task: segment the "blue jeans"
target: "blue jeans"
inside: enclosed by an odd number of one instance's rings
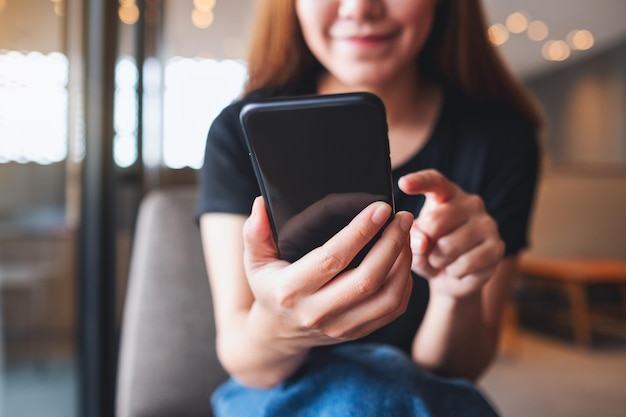
[[[313,352],[296,374],[276,387],[269,389],[246,388],[231,378],[216,390],[211,399],[215,417],[222,417],[373,417],[448,417],[498,416],[495,411],[472,383],[464,379],[439,377],[416,366],[405,353],[391,346],[374,344],[347,344]]]

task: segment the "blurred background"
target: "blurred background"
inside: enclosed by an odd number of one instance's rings
[[[144,194],[154,189],[195,185],[207,131],[217,113],[240,93],[247,76],[245,59],[253,0],[0,0],[0,417],[72,416],[112,416],[118,341],[137,209]],[[480,384],[504,416],[626,416],[626,66],[626,2],[622,0],[484,0],[490,27],[487,35],[539,101],[548,120],[542,139],[544,154],[542,176],[531,229],[532,245],[508,309],[500,355]]]

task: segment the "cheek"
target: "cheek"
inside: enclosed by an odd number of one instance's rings
[[[331,2],[323,0],[295,0],[295,10],[297,18],[302,28],[303,32],[308,31],[319,30],[330,22],[333,16],[333,12],[336,11],[336,6],[331,5],[337,2]]]
[[[436,0],[423,0],[421,1],[417,1],[409,10],[405,10],[405,13],[397,18],[401,19],[404,23],[404,27],[408,29],[410,41],[420,50],[423,45],[430,34],[434,21]]]
[[[329,47],[328,40],[326,36],[329,27],[332,21],[332,12],[328,6],[324,6],[324,1],[314,0],[300,0],[296,2],[296,12],[301,31],[305,41],[311,51],[320,61],[324,61],[324,56],[329,53]]]

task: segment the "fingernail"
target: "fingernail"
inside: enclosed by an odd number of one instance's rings
[[[381,225],[385,223],[389,219],[391,208],[388,204],[384,203],[377,203],[378,206],[372,215],[371,219],[374,224]]]
[[[405,232],[407,232],[411,229],[413,222],[413,216],[408,213],[404,214],[403,214],[400,220],[400,225],[401,229]]]

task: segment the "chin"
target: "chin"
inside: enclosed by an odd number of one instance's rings
[[[343,84],[352,89],[367,90],[374,90],[382,86],[389,84],[393,79],[393,74],[388,74],[382,71],[378,68],[374,70],[372,69],[361,68],[348,71],[335,72],[336,78]]]

